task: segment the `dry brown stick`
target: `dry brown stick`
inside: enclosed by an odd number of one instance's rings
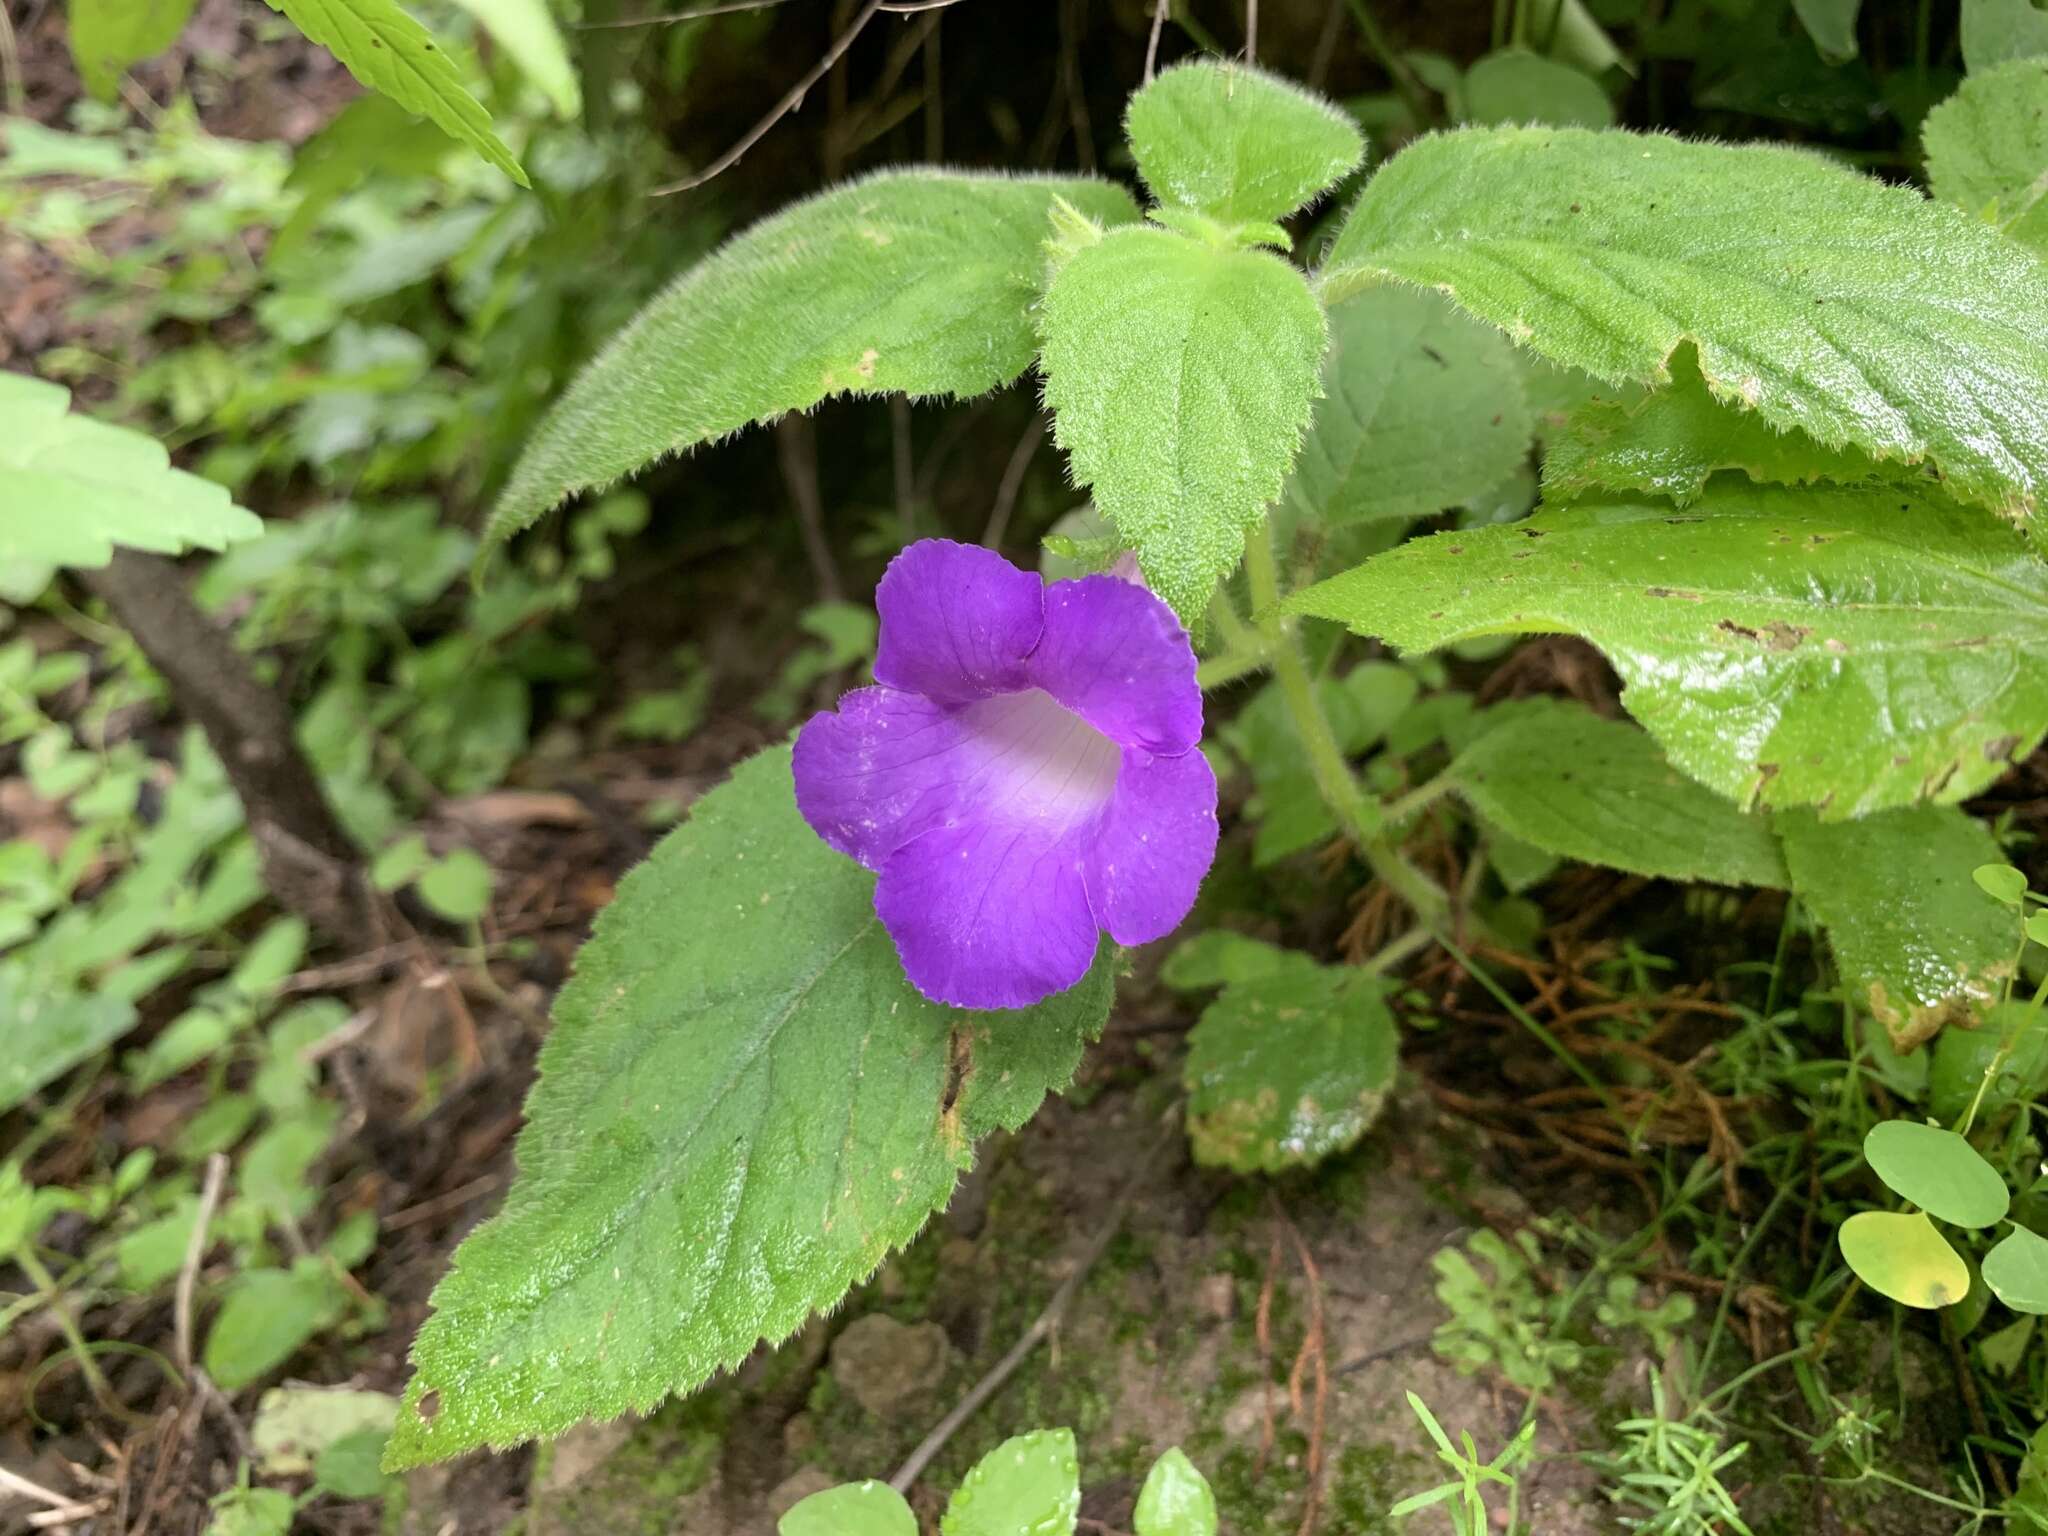
[[[1035,414],[1013,449],[999,482],[989,519],[981,540],[984,547],[998,551],[1004,539],[1023,480],[1043,436],[1045,421],[1044,413]]]
[[[701,172],[655,188],[650,196],[664,196],[701,186],[731,168],[785,116],[798,109],[808,91],[833,68],[867,24],[883,7],[883,0],[868,0],[854,20],[813,67],[745,135]]]
[[[786,487],[796,509],[805,549],[816,579],[821,600],[841,601],[843,589],[832,550],[824,532],[824,514],[818,478],[814,432],[808,417],[795,412],[782,418],[776,426],[778,454]]]
[[[1149,83],[1155,76],[1158,49],[1171,0],[1156,0],[1147,46],[1143,76],[1144,82]]]
[[[223,1192],[228,1166],[226,1153],[214,1153],[208,1161],[201,1197],[174,1292],[174,1359],[181,1373],[190,1375],[193,1368],[193,1302],[197,1275],[207,1246],[211,1221]]]
[[[939,1422],[890,1478],[890,1486],[899,1493],[905,1493],[961,1426],[992,1397],[1057,1326],[1089,1272],[1121,1228],[1133,1196],[1149,1178],[1159,1157],[1178,1132],[1177,1116],[1169,1115],[1161,1131],[1126,1181],[1109,1214],[1039,1316],[1012,1347]]]

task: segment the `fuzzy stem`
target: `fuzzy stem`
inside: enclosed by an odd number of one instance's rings
[[[1443,938],[1451,934],[1449,902],[1441,887],[1407,860],[1386,833],[1382,809],[1360,786],[1321,706],[1310,671],[1289,618],[1279,612],[1278,566],[1263,528],[1248,538],[1245,561],[1253,612],[1295,731],[1307,755],[1321,796],[1348,833],[1377,878],[1411,908],[1422,926]]]

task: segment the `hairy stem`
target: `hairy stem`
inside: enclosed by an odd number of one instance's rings
[[[1309,668],[1290,619],[1277,610],[1280,599],[1277,566],[1268,537],[1262,529],[1247,540],[1246,567],[1255,619],[1297,736],[1309,758],[1318,792],[1352,838],[1376,877],[1412,909],[1420,924],[1440,937],[1451,937],[1450,903],[1442,888],[1407,860],[1386,833],[1382,809],[1360,786],[1321,706]]]

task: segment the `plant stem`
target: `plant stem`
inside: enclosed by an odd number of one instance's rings
[[[1444,939],[1450,937],[1450,904],[1443,890],[1407,860],[1386,833],[1382,809],[1360,786],[1321,706],[1314,683],[1290,619],[1278,611],[1280,598],[1277,565],[1268,537],[1262,529],[1248,538],[1245,561],[1254,616],[1291,720],[1309,760],[1318,790],[1378,879],[1411,908],[1421,925]]]
[[[1365,0],[1346,0],[1366,49],[1389,75],[1396,90],[1415,118],[1418,125],[1427,125],[1432,115],[1427,93],[1408,64],[1390,44]]]
[[[96,1363],[77,1323],[66,1304],[59,1284],[36,1255],[31,1244],[24,1242],[12,1256],[40,1294],[42,1303],[52,1314],[97,1403],[118,1413],[120,1409],[109,1384]]]
[[[1398,827],[1450,791],[1453,786],[1451,776],[1447,773],[1440,773],[1409,792],[1385,804],[1381,811],[1387,825]]]

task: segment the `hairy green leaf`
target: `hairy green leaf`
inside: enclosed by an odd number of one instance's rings
[[[457,5],[474,16],[518,67],[549,99],[558,117],[569,119],[577,116],[581,109],[580,85],[560,30],[546,0],[454,0]]]
[[[1994,68],[2006,61],[2048,54],[2048,12],[2032,0],[1962,0],[1959,29],[1961,50],[1967,69],[1973,74]]]
[[[1074,1536],[1080,1500],[1078,1454],[1072,1431],[1064,1428],[1027,1433],[1007,1440],[983,1457],[969,1472],[950,1501],[940,1526],[941,1536]]]
[[[1826,928],[1845,988],[1885,1026],[1898,1050],[1908,1049],[1994,1000],[2012,965],[2014,943],[2011,914],[1974,884],[1968,871],[1996,855],[1996,844],[1982,824],[1952,806],[1920,806],[1844,822],[1823,823],[1801,812],[1776,819],[1793,890]]]
[[[359,82],[427,118],[449,136],[468,145],[522,186],[530,185],[525,172],[493,131],[489,114],[466,89],[454,64],[432,35],[393,0],[265,0],[270,7],[288,17],[310,40],[328,49]]]
[[[1604,128],[1614,125],[1615,108],[1599,84],[1581,71],[1519,47],[1495,51],[1477,60],[1467,72],[1464,88],[1464,116],[1470,122],[1487,125],[1533,123]]]
[[[1157,227],[1114,230],[1065,262],[1046,293],[1041,316],[1046,402],[1054,409],[1056,440],[1069,452],[1075,483],[1092,488],[1098,507],[1137,553],[1149,585],[1192,625],[1205,610],[1218,580],[1238,563],[1246,534],[1281,490],[1310,415],[1325,338],[1324,317],[1299,273],[1271,253],[1210,245]]]
[[[1287,500],[1302,513],[1330,522],[1407,518],[1436,512],[1483,493],[1503,480],[1527,454],[1534,423],[1511,347],[1497,332],[1469,319],[1435,294],[1387,286],[1359,294],[1336,307],[1329,316],[1330,345],[1321,370],[1323,399],[1287,485]]]
[[[2048,254],[2048,56],[2009,61],[1967,79],[1955,94],[1928,114],[1921,131],[1933,193],[2041,253]]]
[[[1205,1010],[1191,1034],[1183,1076],[1188,1095],[1187,1127],[1196,1161],[1248,1174],[1309,1166],[1354,1144],[1377,1117],[1394,1078],[1399,1035],[1380,980],[1355,968],[1320,966],[1305,956],[1289,953],[1285,964],[1262,977],[1233,983]]]
[[[1607,653],[1628,686],[1623,701],[1682,770],[1743,804],[1818,805],[1835,819],[1926,799],[1956,801],[1988,785],[2048,732],[2048,674],[2034,660],[2048,650],[2048,567],[1991,514],[1953,502],[1931,484],[1790,489],[1717,479],[1685,514],[1660,503],[1585,501],[1514,524],[1418,539],[1294,596],[1289,610],[1343,622],[1405,650],[1431,648],[1492,633],[1579,633]]]
[[[918,1524],[906,1501],[892,1487],[874,1480],[827,1489],[801,1500],[782,1517],[777,1526],[778,1536],[917,1536]]]
[[[1849,1217],[1838,1233],[1839,1248],[1852,1271],[1875,1291],[1903,1305],[1932,1311],[1961,1302],[1971,1286],[1967,1264],[1923,1213],[1864,1211]]]
[[[2017,1225],[1983,1258],[1982,1272],[1985,1283],[2004,1304],[2016,1311],[2033,1315],[2048,1315],[2048,1241],[2029,1229]]]
[[[0,965],[0,1094],[0,1114],[12,1109],[42,1088],[121,1037],[136,1023],[135,1009],[126,999],[83,994],[36,976],[17,964]]]
[[[507,538],[574,493],[610,483],[656,460],[841,393],[972,396],[1008,383],[1029,365],[1035,347],[1030,310],[1041,289],[1050,208],[1059,197],[1099,221],[1119,224],[1137,216],[1126,193],[1100,181],[909,170],[880,173],[797,204],[737,235],[654,298],[581,374],[539,428],[511,475],[490,520],[490,537]]]
[[[81,79],[91,94],[102,100],[114,99],[122,75],[132,65],[155,57],[176,41],[192,11],[196,0],[69,0],[67,15],[71,48]]]
[[[1971,1229],[1990,1227],[2005,1216],[2011,1199],[2003,1177],[1957,1131],[1910,1120],[1888,1120],[1873,1126],[1864,1139],[1865,1161],[1891,1191],[1941,1221]]]
[[[1521,710],[1463,750],[1449,768],[1456,789],[1488,823],[1549,853],[1656,877],[1782,889],[1788,878],[1768,818],[1744,813],[1730,801],[1675,771],[1647,733],[1624,722],[1606,720],[1577,705],[1554,703]]]
[[[1720,397],[1744,400],[1773,425],[1905,463],[1932,462],[1966,496],[2014,514],[2032,509],[2048,481],[2048,269],[1989,230],[1907,188],[1887,186],[1796,148],[1712,145],[1630,133],[1500,127],[1433,135],[1404,150],[1371,180],[1336,241],[1320,282],[1326,303],[1367,284],[1395,279],[1435,287],[1545,356],[1611,381],[1664,382],[1674,350],[1692,341],[1705,379]]]
[[[1132,1516],[1136,1536],[1216,1536],[1219,1521],[1215,1497],[1206,1479],[1177,1445],[1161,1455],[1152,1467],[1142,1487]]]
[[[503,1212],[467,1238],[435,1293],[387,1460],[396,1469],[484,1445],[502,1446],[654,1404],[740,1362],[761,1339],[778,1340],[867,1275],[944,1203],[981,1134],[1023,1124],[1049,1090],[1065,1085],[1107,1014],[1113,982],[1107,955],[1077,988],[1029,1010],[978,1015],[932,1005],[912,989],[872,908],[873,876],[823,845],[796,812],[787,747],[747,761],[620,885],[559,998],[518,1149],[520,1171]]]
[[[116,545],[169,554],[192,548],[217,549],[263,532],[260,519],[233,504],[225,487],[172,468],[164,447],[143,434],[67,412],[68,393],[63,387],[14,374],[0,374],[0,502],[0,562],[81,567],[105,566]]]
[[[1565,500],[1590,490],[1645,491],[1670,497],[1682,505],[1696,499],[1716,471],[1740,470],[1755,481],[1796,484],[1822,480],[1853,482],[1871,478],[1881,472],[1873,460],[1851,448],[1828,448],[1801,432],[1781,429],[1739,403],[1717,400],[1699,373],[1696,355],[1688,345],[1672,358],[1670,383],[1631,403],[1596,397],[1577,408],[1550,442],[1542,471],[1545,493]]]
[[[1245,223],[1277,221],[1324,192],[1359,164],[1365,148],[1357,124],[1333,104],[1291,83],[1242,62],[1202,58],[1167,69],[1129,98],[1124,127],[1141,176],[1161,204],[1192,209],[1220,220]]]

